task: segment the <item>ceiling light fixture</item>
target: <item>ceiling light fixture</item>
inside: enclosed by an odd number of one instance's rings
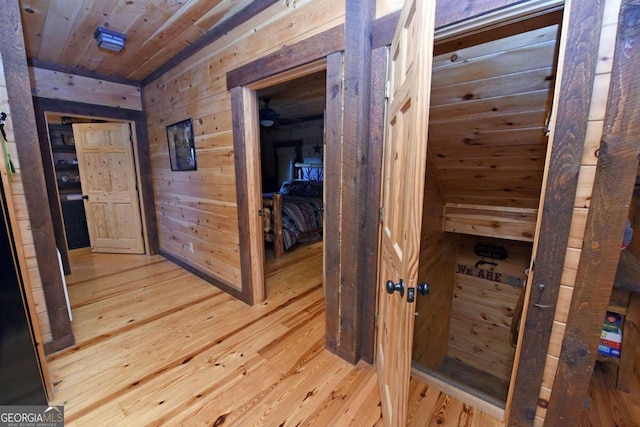
[[[94,33],[94,37],[96,40],[99,48],[109,50],[115,52],[120,52],[123,50],[126,38],[126,35],[101,26],[98,26]]]

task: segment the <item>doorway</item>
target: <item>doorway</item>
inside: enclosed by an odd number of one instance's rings
[[[45,173],[50,198],[59,200],[59,210],[55,210],[52,202],[52,217],[61,218],[56,228],[57,245],[62,255],[64,272],[69,274],[68,250],[90,248],[95,251],[143,253],[145,246],[144,222],[141,214],[142,198],[137,189],[141,188],[136,150],[134,142],[136,137],[131,123],[110,121],[104,119],[45,113],[49,144],[48,150],[51,161],[51,174]],[[99,149],[100,141],[106,141],[109,153],[93,152]],[[109,194],[117,196],[117,202],[108,202]],[[130,201],[125,209],[123,196],[125,192],[130,195],[125,198]],[[114,151],[116,140],[123,149]],[[118,172],[116,165],[127,168]]]
[[[256,91],[259,109],[261,179],[263,202],[262,212],[266,257],[275,256],[277,263],[287,262],[294,251],[307,250],[310,243],[322,254],[324,195],[324,114],[326,102],[326,72],[322,70],[317,72]]]
[[[278,258],[298,243],[321,240],[323,236],[324,140],[324,118],[326,83],[326,61],[318,61],[251,84],[230,89],[234,108],[234,123],[241,123],[241,129],[234,133],[234,146],[236,150],[236,177],[238,184],[238,210],[241,247],[241,260],[243,276],[243,299],[250,304],[257,304],[266,298],[264,275],[265,240]],[[299,200],[292,204],[297,213],[288,215],[297,217],[288,221],[285,214],[281,216],[283,192],[285,198],[302,196],[305,200]],[[288,161],[281,169],[276,166],[277,152],[281,148],[293,150],[286,156]]]
[[[547,148],[546,123],[553,93],[559,21],[550,23],[547,19],[539,21],[540,27],[508,35],[500,34],[493,41],[479,36],[483,42],[450,52],[435,53],[433,65],[427,170],[425,185],[419,280],[430,284],[432,292],[428,298],[417,299],[413,354],[413,372],[427,381],[436,380],[441,387],[462,389],[486,411],[501,418],[505,409],[517,352],[519,324],[531,258]],[[523,55],[536,60],[530,62],[519,60]],[[488,407],[500,408],[491,413]]]

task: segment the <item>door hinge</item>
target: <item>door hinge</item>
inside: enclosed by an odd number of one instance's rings
[[[381,206],[379,209],[379,221],[382,222],[383,222],[384,214],[384,206]]]
[[[385,94],[385,98],[388,99],[390,98],[390,80],[386,80],[385,83],[385,87],[384,92]]]
[[[379,325],[379,315],[377,312],[374,316],[374,321],[375,327],[378,327]]]

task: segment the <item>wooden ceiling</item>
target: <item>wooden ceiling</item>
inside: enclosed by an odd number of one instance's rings
[[[434,58],[429,134],[429,148],[445,203],[474,205],[537,208],[540,195],[547,144],[546,128],[555,73],[557,24],[451,52],[440,54]]]
[[[45,66],[61,66],[71,71],[78,70],[98,75],[141,82],[179,55],[183,55],[194,47],[195,42],[208,38],[223,26],[231,22],[235,25],[249,18],[261,8],[278,1],[222,0],[20,0],[27,55],[33,64]],[[284,118],[301,119],[322,114],[324,110],[324,73],[274,88],[265,89],[263,97],[270,97],[270,106]],[[116,53],[98,48],[93,35],[99,25],[127,35],[124,51]]]
[[[434,61],[432,103],[429,137],[432,158],[445,201],[453,203],[537,208],[540,193],[547,139],[545,135],[554,72],[557,26],[547,26],[523,34],[506,37],[436,56]],[[144,81],[195,43],[233,20],[236,24],[256,13],[255,7],[278,3],[269,0],[34,0],[20,0],[27,55],[34,64],[50,64],[138,82]],[[318,74],[289,84],[260,91],[258,97],[271,99],[270,106],[284,118],[292,119],[323,114],[325,102],[325,74]],[[98,49],[93,34],[98,25],[127,34],[126,48],[118,54]]]
[[[27,55],[32,60],[95,72],[100,74],[138,81],[142,81],[154,71],[222,23],[236,17],[249,14],[250,0],[31,0],[20,0]],[[126,48],[120,54],[98,49],[93,34],[99,25],[127,35]]]

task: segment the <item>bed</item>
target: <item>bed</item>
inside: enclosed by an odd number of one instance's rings
[[[321,240],[323,229],[323,187],[322,164],[315,164],[295,163],[296,178],[284,181],[277,193],[263,193],[263,207],[264,237],[265,241],[273,244],[275,257],[280,258],[297,243],[302,242]]]

